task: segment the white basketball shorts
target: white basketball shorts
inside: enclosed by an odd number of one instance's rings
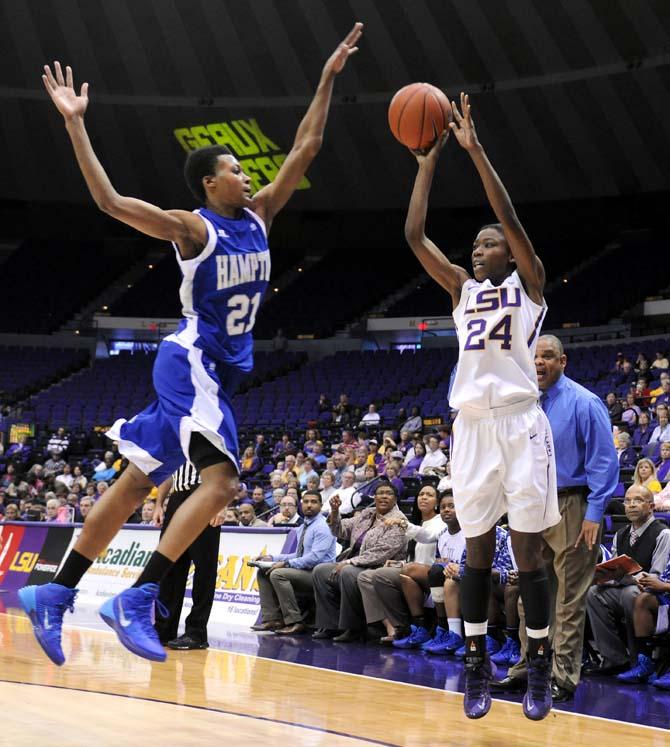
[[[462,409],[456,418],[453,429],[452,466],[452,486],[458,520],[467,538],[484,534],[494,527],[503,514],[507,514],[509,526],[518,532],[537,533],[558,523],[560,519],[558,503],[553,439],[548,419],[539,404],[525,402],[514,405],[486,410]]]

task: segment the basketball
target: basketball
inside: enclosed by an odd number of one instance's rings
[[[429,83],[412,83],[398,90],[391,100],[388,112],[389,126],[394,136],[400,143],[413,150],[422,150],[429,147],[440,133],[448,129],[448,125],[453,117],[450,103],[444,92]]]

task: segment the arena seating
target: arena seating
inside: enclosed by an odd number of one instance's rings
[[[45,388],[55,381],[88,364],[89,356],[87,351],[79,349],[28,348],[20,347],[0,346],[0,394],[6,401],[14,401],[24,397],[33,391]]]

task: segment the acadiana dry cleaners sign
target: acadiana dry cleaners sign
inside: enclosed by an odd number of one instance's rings
[[[263,132],[255,118],[249,118],[178,128],[173,131],[175,137],[181,146],[187,153],[200,148],[218,144],[228,147],[238,159],[243,170],[251,179],[254,192],[273,181],[288,154]],[[308,189],[312,186],[307,178],[303,177],[297,188],[299,190]]]

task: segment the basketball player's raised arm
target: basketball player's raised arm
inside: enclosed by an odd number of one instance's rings
[[[543,266],[536,254],[531,242],[518,218],[510,197],[500,178],[490,162],[478,138],[472,118],[468,95],[461,93],[460,112],[455,102],[451,102],[455,121],[449,124],[459,143],[469,154],[480,176],[489,202],[498,220],[502,224],[505,237],[516,263],[517,270],[532,300],[539,304],[543,304],[543,293],[545,281],[545,274]]]
[[[418,163],[418,169],[409,205],[405,226],[405,237],[415,255],[429,275],[451,295],[454,307],[458,304],[462,286],[470,277],[466,270],[450,262],[434,242],[425,235],[425,227],[429,196],[439,155],[446,141],[447,132],[441,134],[432,147],[426,152],[413,151]]]
[[[84,117],[88,104],[88,84],[84,82],[79,95],[74,90],[72,69],[68,66],[64,76],[59,62],[54,62],[54,73],[49,66],[45,66],[45,73],[42,77],[45,87],[57,109],[64,117],[66,129],[70,137],[77,161],[92,197],[100,209],[115,218],[152,237],[177,242],[180,246],[202,248],[206,242],[206,229],[202,220],[188,211],[174,210],[167,211],[141,200],[121,195],[116,191],[94,151],[84,124]]]
[[[273,182],[259,190],[254,199],[254,209],[269,227],[274,217],[283,207],[295,191],[321,147],[330,106],[335,77],[343,70],[350,56],[358,51],[357,43],[363,33],[363,23],[357,23],[325,63],[315,95],[297,130],[292,147]]]

